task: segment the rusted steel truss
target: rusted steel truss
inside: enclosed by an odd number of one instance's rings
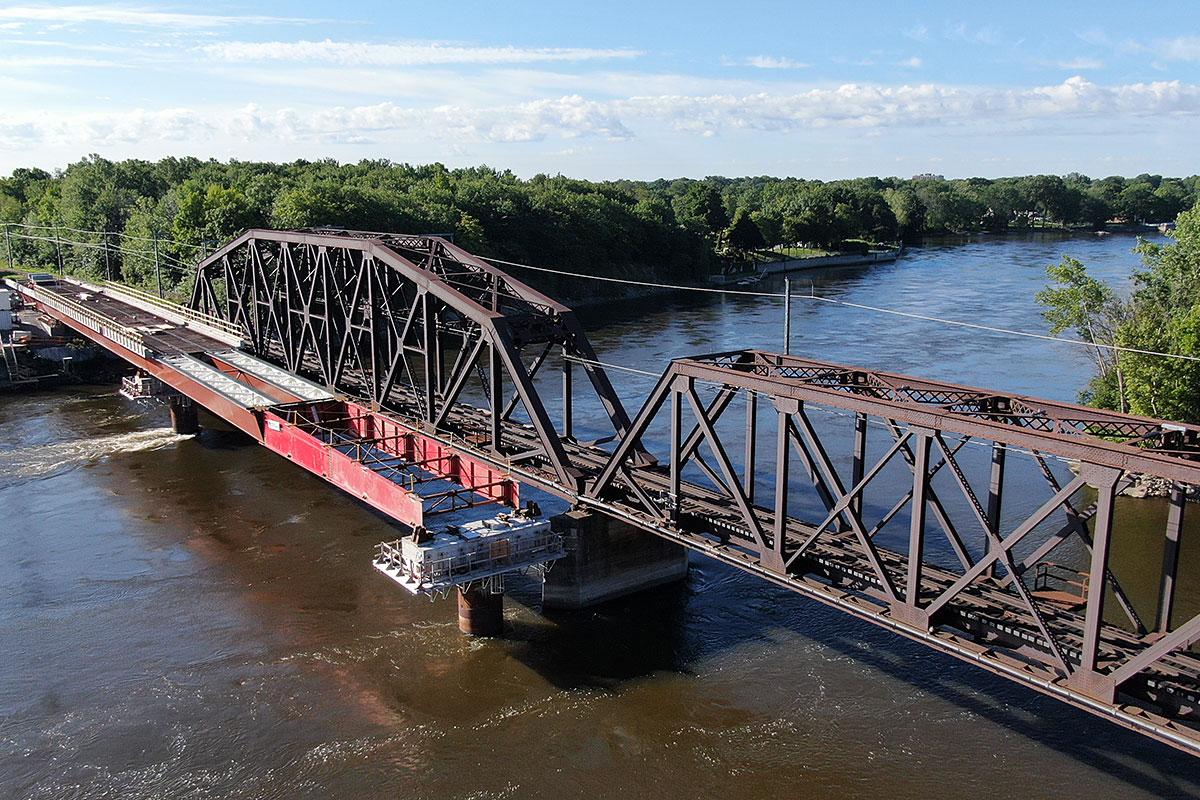
[[[489,447],[495,454],[514,455],[514,447],[505,441],[505,424],[520,407],[538,435],[540,454],[562,485],[577,487],[583,474],[573,465],[561,441],[571,433],[573,415],[570,376],[572,360],[580,362],[617,435],[628,427],[628,417],[572,311],[439,237],[371,234],[335,230],[287,231],[250,230],[200,263],[190,307],[242,327],[252,352],[385,408],[399,408],[418,417],[430,430],[444,430],[452,411],[470,387],[489,407],[492,420]],[[561,420],[557,427],[533,382],[552,352],[562,364],[564,392]]]
[[[1200,756],[1200,661],[1190,650],[1200,636],[1200,615],[1176,602],[1186,494],[1200,483],[1200,428],[772,353],[741,351],[673,361],[634,420],[630,421],[572,312],[440,238],[329,231],[250,231],[200,264],[191,307],[242,327],[254,353],[335,388],[447,449],[527,483],[608,514]],[[1109,557],[1124,530],[1115,497],[1143,474],[1167,480],[1172,488],[1161,546],[1136,555],[1160,576],[1152,602],[1126,591],[1127,563]],[[571,363],[582,363],[614,432],[610,449],[573,438]],[[533,381],[546,363],[562,368],[563,412],[556,427]],[[733,420],[729,409],[745,407],[744,419]],[[1042,497],[1030,498],[1031,485],[1044,485]]]
[[[1200,751],[1200,735],[1194,727],[1200,692],[1200,660],[1189,649],[1200,637],[1200,615],[1183,618],[1175,609],[1178,557],[1187,491],[1200,483],[1200,428],[758,351],[739,351],[672,362],[608,461],[586,488],[585,501],[822,600],[1194,752]],[[1114,498],[1142,475],[1167,479],[1172,487],[1162,548],[1137,556],[1150,564],[1112,564],[1110,550],[1123,531]],[[1119,579],[1131,567],[1134,574],[1160,571],[1159,590],[1140,615]],[[1045,480],[1044,496],[1029,504],[1029,471]],[[1026,462],[1019,484],[1011,474],[1012,450]],[[1073,550],[1078,563],[1073,570],[1049,560]],[[723,419],[738,397],[745,422]],[[1024,503],[1005,503],[1006,492],[1020,485]],[[760,432],[773,434],[774,448],[759,447]],[[636,449],[647,448],[659,461],[647,465]]]

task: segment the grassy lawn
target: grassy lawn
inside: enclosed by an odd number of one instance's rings
[[[806,258],[832,255],[836,252],[817,248],[795,247],[783,247],[771,250],[766,255],[769,260],[773,255],[776,261],[781,258]]]

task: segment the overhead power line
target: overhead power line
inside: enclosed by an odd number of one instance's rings
[[[1141,348],[1094,342],[953,319],[848,301],[816,294],[812,291],[808,294],[792,294],[793,299],[808,300],[871,312],[991,333],[1065,344],[1110,352],[1127,353],[1194,362],[1200,362],[1200,356],[1164,352]],[[784,293],[654,282],[589,274],[537,266],[503,259],[485,257],[486,261],[543,273],[585,280],[674,291],[779,299],[785,299]],[[13,223],[4,223],[5,227],[61,231],[62,230],[98,236],[117,236],[139,241],[155,241],[151,238],[130,236],[121,232],[99,231],[85,231],[71,228]],[[19,238],[98,248],[103,246],[92,243],[65,239],[33,236],[26,234],[11,234]],[[177,266],[166,265],[168,269],[188,272],[193,268],[179,259],[160,251],[160,258],[174,262]],[[200,246],[170,239],[157,239],[161,242],[200,249]],[[142,257],[153,255],[151,251],[133,250],[127,251]]]
[[[815,294],[811,290],[809,294],[792,294],[793,299],[808,300],[889,315],[993,333],[1067,344],[1112,352],[1123,352],[1195,362],[1200,362],[1200,356],[1162,352],[1147,349],[1101,343],[957,320],[852,302]],[[535,266],[488,257],[487,261],[540,272],[576,278],[635,286],[672,290],[783,299],[787,296],[781,292],[767,292],[649,282],[605,276],[599,276]]]

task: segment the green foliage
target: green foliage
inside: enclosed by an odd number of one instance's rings
[[[723,238],[728,248],[743,259],[751,252],[764,248],[766,243],[761,231],[745,208],[739,208],[735,213],[732,221],[723,234]]]
[[[335,227],[363,230],[446,234],[480,255],[600,274],[696,281],[719,270],[722,260],[745,259],[764,247],[790,252],[839,250],[847,240],[877,243],[916,239],[924,235],[1051,225],[1101,227],[1112,218],[1156,221],[1170,218],[1196,201],[1198,178],[1050,176],[966,180],[867,178],[830,182],[762,177],[592,182],[550,175],[521,179],[510,172],[483,167],[449,169],[442,164],[412,165],[372,159],[344,165],[332,160],[273,163],[167,158],[157,161],[109,161],[93,154],[54,174],[35,169],[18,169],[0,180],[0,221],[41,226],[13,244],[16,259],[34,268],[57,269],[60,253],[65,268],[88,277],[122,276],[152,289],[161,274],[168,289],[185,279],[199,257],[249,227]],[[59,246],[56,235],[89,239],[81,246]],[[524,275],[550,289],[555,288],[545,276]],[[107,236],[64,231],[109,231]],[[155,247],[159,253],[159,272],[153,270]]]
[[[1145,267],[1135,275],[1135,289],[1127,302],[1118,299],[1112,289],[1091,277],[1082,263],[1069,258],[1047,270],[1054,283],[1037,297],[1046,308],[1045,315],[1055,333],[1074,328],[1088,341],[1138,350],[1200,357],[1200,224],[1200,203],[1179,215],[1171,243],[1162,245],[1141,241],[1137,248]],[[1200,362],[1135,352],[1096,349],[1097,374],[1082,399],[1097,406],[1189,422],[1200,422]]]

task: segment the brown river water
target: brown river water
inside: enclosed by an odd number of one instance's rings
[[[410,597],[369,567],[375,543],[398,534],[381,517],[237,434],[210,428],[194,439],[170,434],[164,408],[131,404],[106,385],[0,398],[0,798],[725,798],[976,798],[984,794],[1062,798],[1200,796],[1200,761],[696,555],[687,582],[578,614],[542,615],[532,581],[510,582],[505,638],[470,641],[457,633],[454,604]],[[842,299],[1031,330],[1045,330],[1033,300],[1047,264],[1071,253],[1120,286],[1137,264],[1130,237],[1062,239],[1034,237],[932,244],[891,265],[799,276],[796,283]],[[797,301],[795,353],[1067,400],[1087,381],[1087,355],[1068,345],[996,336]],[[761,299],[704,297],[631,302],[585,315],[602,359],[657,371],[673,356],[748,346],[779,348],[780,307]],[[1115,545],[1114,564],[1131,563],[1125,587],[1143,604],[1154,592],[1161,501],[1127,501],[1135,519]],[[1188,549],[1186,533],[1181,604],[1200,606],[1200,544]],[[615,374],[631,410],[638,408],[651,380]],[[1042,502],[1031,477],[1030,494],[1011,501],[1030,510]]]

